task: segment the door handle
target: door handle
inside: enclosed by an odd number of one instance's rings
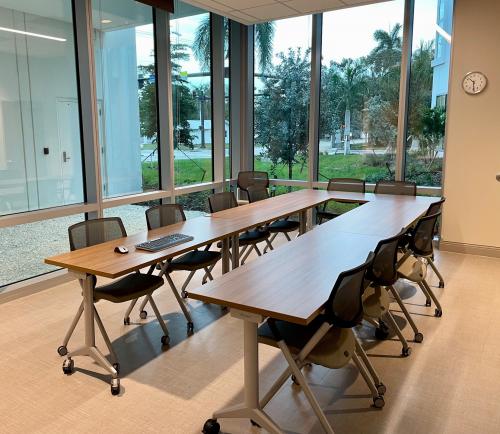
[[[71,157],[69,157],[66,151],[63,151],[63,162],[66,163],[69,159],[70,161]]]

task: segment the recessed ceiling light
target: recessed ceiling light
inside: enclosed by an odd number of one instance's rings
[[[108,24],[112,23],[112,20],[106,19],[102,19],[101,22],[103,24]]]

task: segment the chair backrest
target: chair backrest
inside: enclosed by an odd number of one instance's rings
[[[410,249],[417,255],[426,256],[433,254],[433,242],[436,224],[441,213],[439,212],[434,214],[425,216],[420,218],[412,232],[409,245]]]
[[[118,216],[84,221],[73,225],[68,228],[69,241],[71,251],[95,245],[128,236],[127,234],[122,221]]]
[[[366,286],[365,278],[366,272],[371,265],[374,257],[373,251],[369,253],[366,261],[362,264],[350,270],[345,271],[340,274],[333,288],[328,301],[325,307],[325,314],[328,321],[336,326],[344,328],[351,328],[357,325],[362,318],[363,314],[362,296]]]
[[[152,207],[146,210],[146,217],[148,230],[156,229],[162,227],[177,223],[181,221],[185,221],[186,217],[182,205],[178,204],[163,204],[156,206]]]
[[[417,187],[415,182],[403,181],[395,181],[381,180],[376,183],[374,192],[378,194],[386,194],[401,195],[416,196]]]
[[[253,186],[249,186],[247,191],[248,197],[249,202],[251,203],[255,202],[269,198],[269,196],[268,189],[264,187],[255,185]]]
[[[352,178],[333,178],[329,180],[327,188],[328,191],[339,191],[356,192],[365,193],[365,181],[360,179]]]
[[[239,189],[243,191],[248,195],[248,188],[252,186],[258,186],[266,188],[270,187],[269,186],[269,177],[267,172],[263,171],[242,171],[238,173],[237,185]]]
[[[397,258],[399,241],[406,232],[404,228],[400,233],[395,236],[382,240],[378,244],[374,252],[374,256],[372,264],[367,273],[367,279],[377,286],[386,286],[393,285],[398,280],[397,267]]]
[[[431,204],[428,209],[425,215],[428,216],[433,214],[440,213],[442,210],[442,206],[446,199],[444,198],[442,198],[442,199],[438,201]]]
[[[227,209],[237,207],[238,205],[236,198],[233,192],[222,192],[213,194],[208,197],[209,208],[211,213],[213,213]]]

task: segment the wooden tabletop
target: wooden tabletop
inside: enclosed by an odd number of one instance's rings
[[[285,320],[299,324],[307,324],[315,318],[328,298],[335,281],[340,273],[363,263],[369,252],[375,248],[378,241],[396,234],[403,228],[408,227],[426,211],[430,203],[435,202],[437,198],[377,195],[373,200],[337,218],[318,227],[295,240],[233,271],[202,287],[189,291],[189,297],[211,303],[222,305],[268,317]]]
[[[303,190],[263,201],[215,213],[209,216],[200,217],[151,231],[146,231],[120,239],[75,251],[62,254],[45,259],[45,263],[70,270],[111,278],[117,278],[137,270],[238,233],[269,221],[301,211],[320,204],[332,198],[332,194],[317,190]],[[157,252],[148,252],[136,249],[135,245],[145,241],[168,235],[174,233],[181,233],[195,237],[192,241]],[[339,193],[340,200],[363,200],[364,196],[357,193]],[[124,244],[129,250],[128,254],[114,253],[114,247]]]

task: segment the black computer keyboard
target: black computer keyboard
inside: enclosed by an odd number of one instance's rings
[[[138,249],[154,252],[169,248],[170,247],[190,241],[194,239],[194,237],[178,233],[169,235],[153,240],[141,243],[136,245],[137,250]]]

